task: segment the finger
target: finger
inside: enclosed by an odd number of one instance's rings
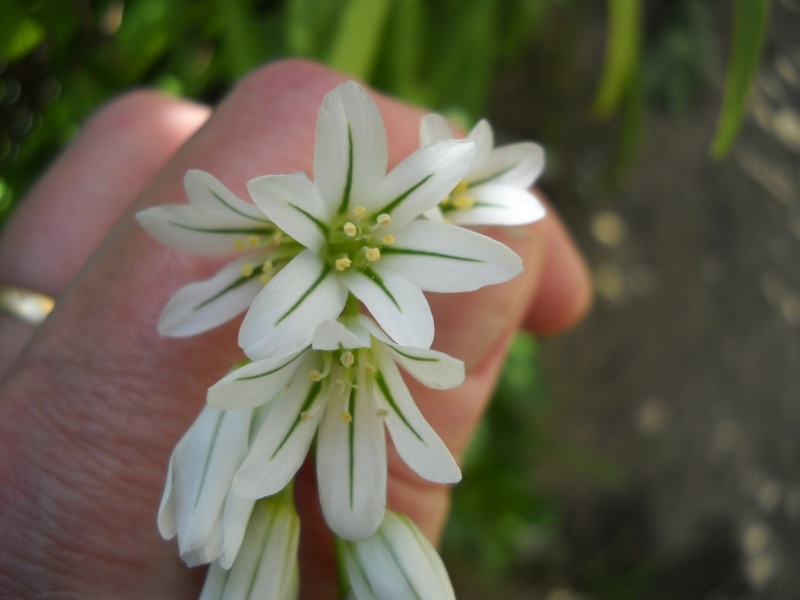
[[[193,103],[172,99],[153,92],[134,92],[112,102],[88,122],[68,149],[62,154],[19,206],[0,237],[0,282],[41,292],[57,298],[115,223],[184,140],[199,127],[209,114],[208,108]],[[32,334],[32,327],[0,313],[0,379]]]
[[[241,357],[234,323],[191,340],[160,339],[154,324],[168,297],[187,282],[207,278],[216,267],[211,260],[174,253],[147,237],[130,212],[115,228],[60,299],[58,304],[4,380],[0,405],[0,456],[11,458],[0,460],[0,505],[0,538],[33,540],[17,552],[0,554],[0,570],[43,591],[71,590],[76,597],[196,598],[198,573],[183,568],[173,544],[161,540],[153,523],[171,450],[204,404],[207,388]],[[258,175],[311,170],[316,115],[324,95],[344,78],[308,63],[278,63],[243,80],[198,133],[186,143],[143,194],[139,206],[179,202],[184,196],[182,182],[186,170],[197,167],[215,174],[236,193],[246,197],[245,182]],[[58,565],[43,565],[40,556],[59,556]],[[21,595],[37,595],[26,588]]]
[[[543,234],[547,237],[546,249],[540,282],[525,318],[524,327],[536,335],[547,335],[560,332],[574,325],[582,319],[590,309],[592,302],[593,290],[588,268],[583,258],[560,219],[551,206]]]

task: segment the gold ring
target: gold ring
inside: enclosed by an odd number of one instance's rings
[[[55,307],[55,299],[51,297],[25,288],[0,284],[0,312],[11,316],[27,324],[40,325]]]

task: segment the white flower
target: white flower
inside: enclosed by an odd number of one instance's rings
[[[486,120],[480,120],[466,138],[475,143],[476,149],[475,157],[468,172],[439,206],[425,215],[434,218],[443,218],[449,222],[464,226],[489,225],[519,225],[537,221],[545,215],[545,207],[529,189],[544,168],[544,152],[538,144],[526,142],[495,148],[492,129]],[[453,137],[453,132],[443,117],[437,114],[431,114],[423,117],[420,128],[420,137],[422,146]]]
[[[402,345],[430,347],[434,330],[430,309],[422,291],[461,292],[508,280],[521,272],[521,261],[511,250],[494,240],[448,224],[416,219],[439,203],[466,174],[475,152],[472,141],[444,140],[420,148],[387,174],[387,146],[385,129],[378,108],[363,88],[352,82],[338,86],[325,97],[317,122],[313,181],[294,176],[278,175],[259,177],[247,183],[254,202],[285,234],[305,247],[259,294],[244,320],[238,339],[246,354],[256,361],[307,345],[320,322],[338,317],[351,293],[362,302],[389,336]]]
[[[376,534],[366,540],[343,543],[345,563],[352,591],[357,600],[405,600],[411,598],[422,600],[455,600],[454,592],[441,558],[424,535],[407,516],[389,511]]]
[[[159,531],[166,540],[177,535],[181,556],[190,567],[217,560],[228,568],[235,558],[254,503],[252,499],[241,498],[231,491],[231,484],[235,472],[247,455],[253,410],[222,411],[206,406],[177,445],[170,460],[166,485],[158,516]]]
[[[294,600],[298,595],[299,584],[297,558],[300,524],[299,518],[293,506],[279,498],[269,498],[260,501],[255,505],[238,555],[230,568],[225,568],[218,562],[213,563],[208,572],[200,600]]]
[[[328,320],[317,330],[312,347],[288,355],[255,361],[231,373],[209,389],[209,404],[225,409],[244,408],[264,405],[266,415],[249,453],[233,478],[233,489],[243,497],[258,498],[276,493],[289,482],[304,460],[315,434],[318,434],[316,458],[318,482],[323,513],[330,528],[344,539],[362,539],[371,535],[380,524],[385,511],[387,466],[384,423],[402,459],[419,475],[434,482],[451,483],[461,480],[460,470],[442,441],[422,416],[405,385],[396,363],[428,387],[443,389],[458,386],[464,379],[464,363],[439,352],[393,344],[367,317],[347,318],[347,325]]]
[[[189,204],[153,207],[140,212],[136,216],[140,223],[154,238],[177,249],[193,254],[216,257],[237,257],[209,280],[189,284],[178,291],[164,308],[158,324],[161,335],[177,337],[190,336],[220,325],[247,309],[266,282],[285,262],[285,247],[278,231],[257,207],[236,197],[210,174],[196,170],[186,172],[184,182]]]

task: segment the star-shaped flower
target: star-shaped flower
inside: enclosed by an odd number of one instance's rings
[[[452,483],[461,479],[460,471],[446,447],[416,407],[396,364],[429,387],[443,389],[458,386],[464,379],[464,363],[437,351],[400,346],[390,341],[369,318],[363,316],[346,319],[347,325],[329,320],[317,330],[312,347],[285,356],[265,358],[233,371],[209,389],[208,400],[211,405],[223,409],[257,408],[265,415],[248,454],[232,479],[235,494],[254,499],[273,494],[284,488],[302,464],[313,439],[317,435],[316,465],[321,504],[328,525],[343,539],[362,539],[371,535],[380,524],[385,510],[387,465],[384,426],[388,428],[400,457],[423,478],[442,483]]]
[[[285,234],[305,247],[258,295],[241,326],[239,342],[249,357],[259,359],[278,355],[308,344],[319,323],[339,316],[350,294],[362,302],[389,336],[402,345],[430,347],[434,331],[430,309],[422,291],[461,292],[508,280],[522,271],[521,260],[505,246],[487,237],[448,224],[417,218],[438,204],[467,173],[475,151],[472,141],[442,140],[419,149],[387,174],[387,135],[378,108],[364,89],[351,81],[332,90],[324,100],[317,122],[313,180],[283,175],[258,177],[247,184],[254,202]]]
[[[523,142],[495,148],[493,131],[486,120],[480,120],[470,132],[467,138],[475,143],[476,150],[475,157],[468,171],[436,209],[426,215],[432,218],[443,217],[445,221],[464,226],[493,225],[520,225],[537,221],[545,215],[545,207],[529,189],[541,173],[544,166],[544,152],[538,144]],[[423,146],[454,137],[453,132],[445,119],[436,113],[423,117],[420,128],[420,139]]]

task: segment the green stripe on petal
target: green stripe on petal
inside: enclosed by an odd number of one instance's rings
[[[340,215],[346,214],[349,207],[353,180],[354,155],[354,151],[352,129],[348,122],[348,165],[345,186],[341,202],[338,211]]]
[[[270,461],[274,459],[284,446],[302,420],[302,415],[313,403],[319,394],[322,387],[322,382],[314,382],[311,386],[298,412],[294,422],[270,457]]]
[[[316,279],[311,285],[291,307],[279,318],[275,321],[274,325],[277,326],[299,308],[302,304],[309,296],[321,283],[331,271],[330,267],[324,266],[318,277]]]
[[[365,268],[362,272],[365,276],[375,283],[392,302],[399,312],[403,312],[401,307],[394,296],[388,288],[380,275],[370,268]]]
[[[486,262],[480,259],[464,257],[430,251],[418,250],[406,248],[402,248],[385,246],[381,248],[381,255],[405,255],[426,257],[447,259],[475,263],[481,263]]]
[[[231,211],[243,217],[256,222],[263,223],[270,223],[269,219],[263,218],[265,219],[258,218],[246,213],[239,210],[226,201],[225,199],[212,189],[206,186],[206,188],[213,197]]]
[[[385,213],[390,214],[407,198],[415,191],[427,182],[435,173],[430,173],[421,180],[409,188],[385,206],[381,210],[375,211],[375,214],[381,214]]]
[[[399,408],[387,383],[382,373],[378,372],[375,376],[375,381],[379,388],[385,399],[392,409],[398,416],[406,426],[423,444],[428,445],[423,438],[414,428],[403,413]]]
[[[327,225],[322,221],[304,209],[295,205],[296,204],[288,203],[288,205],[294,209],[302,214],[311,221],[312,221],[322,234],[323,236],[327,237],[330,231]]]
[[[501,177],[512,170],[517,167],[516,163],[505,168],[490,175],[484,177],[478,180],[472,181],[467,183],[467,189],[479,186],[490,182]]]
[[[261,276],[261,272],[255,269],[254,272],[247,276],[242,276],[212,296],[201,302],[193,307],[195,311],[206,306],[224,295]]]
[[[271,235],[275,232],[275,228],[210,228],[194,227],[186,225],[173,221],[168,221],[172,225],[187,230],[201,233],[205,233],[229,235]]]

